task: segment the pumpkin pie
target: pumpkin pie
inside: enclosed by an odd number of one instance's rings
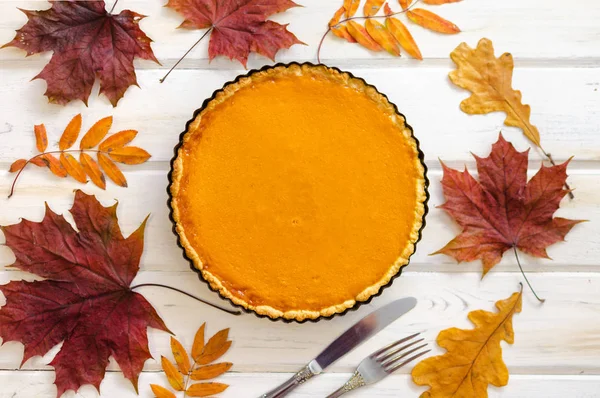
[[[362,80],[341,71],[323,66],[290,64],[272,67],[257,71],[228,84],[207,101],[183,134],[172,165],[170,192],[170,204],[176,231],[187,256],[214,290],[238,305],[262,315],[301,321],[340,313],[375,295],[408,263],[420,234],[426,207],[426,176],[418,144],[404,118],[387,98]]]

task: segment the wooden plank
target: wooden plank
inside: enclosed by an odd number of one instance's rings
[[[330,370],[334,372],[350,372],[362,358],[382,346],[412,333],[421,332],[426,341],[433,342],[439,331],[451,327],[472,328],[466,313],[476,309],[492,310],[496,301],[507,297],[517,289],[522,277],[513,273],[491,273],[482,282],[478,273],[449,274],[412,272],[402,276],[380,297],[356,311],[330,321],[301,324],[274,322],[247,314],[235,317],[203,305],[169,290],[147,287],[139,290],[156,308],[167,324],[186,347],[190,345],[196,330],[203,322],[207,322],[207,336],[223,328],[230,327],[233,346],[223,359],[235,363],[238,372],[291,372],[297,370],[344,330],[374,309],[397,298],[409,295],[419,299],[417,307],[369,341],[333,365]],[[600,301],[598,296],[600,277],[598,273],[543,273],[530,277],[539,294],[548,300],[541,306],[527,290],[524,294],[523,312],[514,317],[515,345],[503,345],[504,358],[513,375],[543,374],[588,375],[600,375],[598,356],[600,352]],[[221,301],[190,272],[141,272],[135,283],[160,283],[179,288],[215,302]],[[18,369],[22,356],[22,347],[19,343],[9,342],[0,347],[0,369]],[[150,330],[150,347],[154,358],[169,355],[169,338],[166,333]],[[56,352],[57,348],[43,358],[33,358],[24,365],[25,370],[44,369]],[[19,278],[20,273],[1,271],[0,284]],[[145,366],[147,370],[159,370],[159,362],[150,359]],[[399,373],[406,374],[409,369],[402,369]],[[435,348],[434,353],[442,352]]]
[[[80,189],[97,195],[106,207],[114,202],[115,198],[119,199],[118,213],[124,233],[128,234],[135,230],[147,214],[151,214],[146,232],[146,245],[141,267],[146,270],[171,270],[184,271],[189,269],[189,263],[182,258],[182,251],[176,244],[176,239],[171,230],[172,224],[168,217],[166,185],[167,163],[153,163],[146,168],[125,166],[129,189],[120,188],[109,182],[107,192],[92,186],[80,184],[71,179],[58,179],[45,170],[34,168],[25,172],[18,183],[16,193],[11,199],[6,199],[13,176],[4,171],[0,171],[0,225],[6,225],[17,222],[22,217],[33,220],[42,220],[45,200],[55,212],[66,213],[73,201],[73,189]],[[439,163],[429,162],[430,193],[429,212],[426,218],[427,225],[407,272],[417,271],[446,272],[479,271],[481,267],[480,262],[458,264],[449,257],[441,255],[428,255],[442,247],[460,231],[456,224],[442,210],[435,207],[444,202],[439,182],[441,175]],[[549,254],[554,260],[532,258],[522,254],[523,265],[530,272],[555,271],[559,272],[599,270],[600,249],[596,243],[600,240],[600,229],[592,222],[577,225],[567,237],[567,243],[557,243],[549,248]],[[569,180],[576,193],[575,200],[563,199],[562,208],[556,214],[563,217],[595,220],[600,218],[600,204],[597,199],[600,188],[599,171],[572,170]],[[517,272],[514,256],[508,252],[496,270]],[[7,247],[0,245],[0,265],[10,265],[15,259]],[[453,165],[460,168],[460,164]]]

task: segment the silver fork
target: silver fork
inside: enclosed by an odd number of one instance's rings
[[[397,341],[373,353],[367,357],[360,363],[352,377],[346,383],[333,393],[327,396],[327,398],[336,398],[348,392],[364,386],[373,384],[381,380],[415,359],[431,351],[430,349],[418,352],[428,344],[426,343],[413,347],[417,344],[423,341],[423,338],[411,341],[420,334],[417,333]],[[411,356],[415,351],[417,353]]]

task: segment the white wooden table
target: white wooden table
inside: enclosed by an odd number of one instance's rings
[[[530,146],[519,130],[502,126],[504,115],[469,116],[459,111],[459,103],[468,93],[451,86],[446,75],[453,68],[448,55],[463,40],[473,47],[482,36],[493,40],[498,54],[509,50],[515,57],[514,86],[523,92],[524,101],[532,105],[532,121],[539,127],[545,148],[559,161],[575,156],[569,167],[569,183],[575,188],[576,200],[565,199],[558,215],[592,221],[575,227],[564,242],[548,249],[553,261],[521,257],[537,292],[548,300],[540,306],[529,292],[525,291],[523,312],[514,318],[516,341],[513,346],[504,345],[504,356],[511,374],[509,385],[501,389],[489,387],[491,397],[600,397],[600,159],[600,2],[593,0],[465,0],[460,3],[434,8],[462,28],[463,34],[452,36],[437,35],[416,27],[411,29],[426,59],[422,62],[370,52],[332,37],[325,40],[322,62],[346,69],[377,86],[403,111],[421,143],[429,169],[431,200],[423,239],[404,274],[379,298],[370,305],[329,322],[298,324],[275,323],[249,315],[233,317],[166,290],[150,288],[142,291],[177,336],[188,347],[200,323],[207,322],[209,334],[230,326],[234,345],[225,358],[236,365],[222,380],[232,385],[222,397],[254,397],[279,383],[308,361],[333,338],[371,310],[398,297],[413,295],[420,301],[416,309],[294,393],[292,397],[320,397],[336,388],[365,354],[397,338],[419,330],[432,342],[440,330],[452,326],[471,327],[465,315],[473,309],[492,309],[495,301],[509,296],[522,280],[511,253],[481,282],[480,263],[458,264],[446,256],[428,256],[459,232],[456,224],[436,206],[442,203],[439,157],[452,167],[473,166],[470,152],[486,156],[501,129],[520,151]],[[87,184],[83,190],[97,195],[106,206],[118,198],[120,223],[128,234],[150,213],[145,250],[137,282],[158,282],[176,286],[217,302],[221,300],[190,271],[171,231],[165,190],[172,150],[185,123],[206,97],[245,70],[239,65],[222,58],[208,63],[206,41],[192,53],[163,85],[157,80],[198,37],[198,32],[175,30],[182,19],[159,0],[121,0],[116,10],[127,8],[149,16],[140,25],[155,42],[152,47],[163,66],[148,62],[136,62],[139,87],[130,88],[116,110],[94,90],[87,109],[80,101],[63,107],[46,103],[44,81],[30,81],[49,59],[49,54],[24,58],[24,52],[13,48],[0,50],[0,225],[19,222],[20,217],[41,220],[45,200],[58,213],[67,211],[73,200],[72,190],[82,186],[70,179],[60,180],[39,169],[25,173],[12,200],[5,199],[13,176],[6,171],[13,160],[34,154],[33,124],[45,122],[52,146],[72,116],[83,112],[84,128],[107,114],[115,117],[114,129],[136,128],[141,132],[135,142],[153,153],[150,163],[125,169],[130,188],[122,189],[110,183],[106,192]],[[48,365],[57,348],[43,358],[32,358],[18,371],[23,349],[17,342],[0,346],[0,398],[55,397],[54,373]],[[303,6],[275,17],[308,44],[280,52],[278,61],[315,61],[318,41],[340,0],[298,0]],[[49,7],[46,1],[0,0],[0,43],[8,42],[27,19],[17,8],[36,9]],[[411,384],[408,367],[374,387],[355,393],[356,397],[416,397],[423,389]],[[102,397],[135,397],[133,389],[113,361],[102,385]],[[158,361],[149,359],[140,380],[140,396],[152,397],[148,383],[167,384]],[[168,334],[150,330],[150,349],[155,358],[170,354]],[[0,284],[29,276],[13,270],[0,271]],[[0,247],[0,265],[9,265],[15,260],[9,248]],[[94,389],[88,386],[65,396],[96,397]],[[252,56],[247,67],[260,67],[269,60]],[[541,155],[531,150],[531,172],[539,166]]]

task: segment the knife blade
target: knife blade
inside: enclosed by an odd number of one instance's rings
[[[263,395],[259,398],[278,398],[286,395],[295,388],[314,376],[319,374],[326,368],[346,354],[383,329],[416,306],[417,300],[413,297],[406,297],[389,303],[366,316],[347,330],[337,338],[316,357],[290,379],[278,387]]]

